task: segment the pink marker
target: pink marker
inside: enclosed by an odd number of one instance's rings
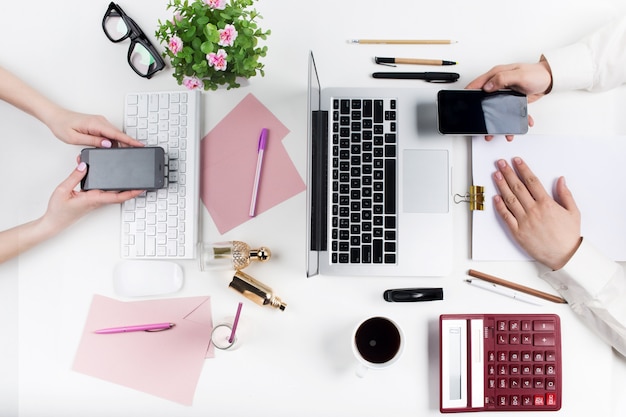
[[[257,197],[263,160],[263,156],[265,149],[267,141],[268,129],[264,127],[261,132],[258,144],[258,154],[257,161],[256,170],[253,188],[250,207],[249,216],[254,218],[255,214],[256,203]]]
[[[97,330],[94,332],[97,334],[108,334],[129,332],[144,331],[153,332],[166,330],[170,329],[176,325],[173,323],[155,323],[153,324],[147,324],[127,326],[108,328]]]
[[[239,302],[236,314],[234,320],[230,336],[228,340],[229,343],[233,343],[234,341],[236,331],[241,311],[243,303]]]

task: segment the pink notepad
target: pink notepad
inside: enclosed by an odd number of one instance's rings
[[[250,219],[249,212],[257,160],[257,146],[261,130],[266,127],[269,131],[259,186],[256,208],[257,216],[280,203],[305,190],[305,185],[282,143],[282,139],[290,132],[253,94],[248,94],[233,110],[208,133],[201,143],[201,184],[200,195],[220,233],[226,232]]]
[[[210,339],[212,328],[210,297],[193,297],[124,302],[95,294],[73,365],[73,370],[186,405],[191,405],[197,384],[206,358],[214,356]],[[176,325],[171,329],[159,332],[135,332],[111,334],[94,334],[95,330],[112,327],[155,323],[170,322]]]

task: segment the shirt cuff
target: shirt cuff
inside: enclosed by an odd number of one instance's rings
[[[601,291],[607,286],[621,266],[601,253],[592,245],[583,239],[578,249],[566,265],[560,270],[548,272],[543,274],[543,278],[553,286],[566,299],[573,297],[578,300],[582,297],[585,299],[593,299],[597,298]]]
[[[571,45],[544,53],[543,55],[549,64],[552,75],[552,91],[561,91],[587,89],[588,90],[593,87],[593,66],[591,53],[587,45],[583,43],[576,43]]]

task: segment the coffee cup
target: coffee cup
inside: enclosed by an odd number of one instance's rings
[[[382,369],[388,367],[397,361],[402,353],[404,342],[404,338],[401,329],[395,322],[388,318],[384,317],[371,317],[361,322],[355,329],[352,336],[352,350],[359,363],[356,373],[358,377],[364,377],[369,369]]]

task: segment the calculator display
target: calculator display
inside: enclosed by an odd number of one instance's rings
[[[551,314],[533,314],[511,315],[507,314],[477,315],[440,315],[440,412],[491,411],[555,411],[561,409],[561,337],[559,316]]]

